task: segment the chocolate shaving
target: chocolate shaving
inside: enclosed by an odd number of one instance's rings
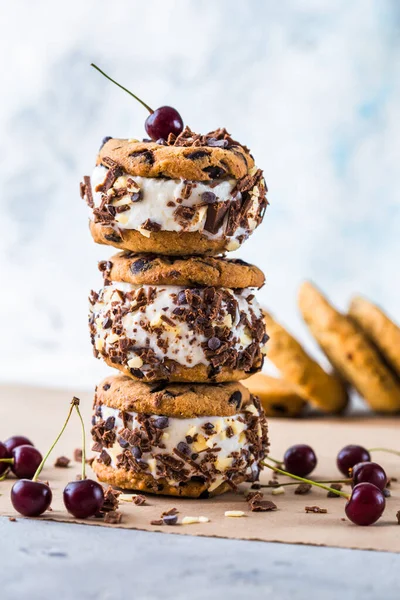
[[[309,493],[312,488],[312,485],[307,483],[300,483],[296,488],[294,492],[295,494],[300,495],[304,495]]]
[[[117,524],[121,523],[122,518],[122,514],[120,512],[116,511],[110,511],[112,512],[107,512],[104,516],[104,522],[110,524]]]
[[[305,508],[305,512],[308,513],[317,513],[324,514],[328,512],[327,509],[321,508],[317,506],[306,506]]]
[[[64,456],[61,456],[57,458],[54,464],[54,467],[63,468],[67,468],[71,462],[70,459]]]
[[[146,497],[143,495],[137,495],[133,497],[133,503],[138,506],[141,506],[145,504],[146,502]]]

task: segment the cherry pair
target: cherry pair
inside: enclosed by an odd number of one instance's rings
[[[49,508],[52,501],[52,492],[50,486],[46,483],[38,481],[38,479],[47,459],[64,432],[73,410],[76,410],[81,421],[83,446],[82,457],[82,473],[81,480],[68,483],[63,492],[63,498],[66,509],[77,518],[87,518],[96,514],[101,508],[104,502],[104,494],[102,486],[93,480],[87,479],[85,474],[86,460],[85,447],[86,443],[84,423],[79,408],[79,399],[73,398],[67,418],[59,434],[47,453],[36,469],[31,479],[25,478],[15,483],[11,491],[11,500],[15,510],[24,516],[31,517],[36,517],[41,515]]]
[[[26,478],[31,479],[42,460],[42,454],[37,450],[29,439],[23,436],[12,436],[3,443],[0,441],[0,480],[5,479],[9,469],[19,478]]]

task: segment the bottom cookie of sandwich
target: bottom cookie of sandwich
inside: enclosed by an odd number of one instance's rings
[[[257,481],[262,461],[268,450],[267,424],[261,404],[245,387],[238,383],[213,385],[201,384],[147,384],[136,382],[124,376],[113,376],[106,379],[98,386],[95,399],[92,434],[94,442],[93,450],[98,454],[92,466],[100,481],[122,488],[183,497],[207,497],[223,493],[245,481]]]

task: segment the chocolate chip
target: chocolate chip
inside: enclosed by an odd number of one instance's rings
[[[142,452],[138,446],[133,446],[131,450],[132,454],[135,457],[133,458],[140,459],[142,456]]]
[[[129,447],[130,443],[125,440],[121,437],[119,439],[118,437],[118,442],[121,448],[125,449]]]
[[[221,341],[217,337],[213,337],[208,340],[207,344],[210,350],[214,351],[218,349],[221,345]]]
[[[187,455],[190,455],[190,449],[188,445],[184,442],[179,442],[178,446],[177,444],[177,449],[181,452]]]
[[[208,191],[201,193],[201,198],[203,203],[210,204],[216,202],[217,197],[215,193]]]
[[[114,233],[110,234],[107,234],[104,236],[107,241],[112,241],[110,242],[118,243],[122,242],[122,237],[121,237]]]
[[[177,303],[180,305],[187,304],[187,300],[185,291],[183,290],[181,290],[178,294],[177,299]]]
[[[163,429],[167,428],[169,424],[169,420],[168,417],[164,416],[161,416],[157,418],[152,420],[152,424],[158,429]]]
[[[143,163],[148,163],[149,165],[153,165],[154,163],[154,156],[152,151],[150,150],[144,149],[146,150],[141,150],[135,151],[129,154],[130,157],[135,158],[141,158]]]
[[[231,396],[228,401],[229,404],[235,404],[237,409],[238,407],[239,409],[242,399],[242,393],[239,391],[235,391]]]
[[[157,232],[161,230],[161,226],[160,224],[156,222],[151,220],[152,219],[148,219],[142,224],[142,228],[149,231],[156,232]]]
[[[165,525],[174,525],[177,523],[178,519],[178,515],[174,514],[176,515],[164,515],[163,518],[162,518]]]
[[[226,175],[226,171],[220,167],[216,166],[210,166],[202,169],[203,171],[204,172],[208,174],[211,179],[217,179],[222,177]]]
[[[189,153],[185,157],[191,160],[196,160],[209,156],[210,153],[208,151],[204,150],[200,150]]]
[[[106,317],[103,321],[102,324],[103,329],[107,329],[111,327],[112,323],[112,321],[110,317]]]
[[[229,144],[228,140],[224,139],[219,140],[215,138],[209,138],[207,142],[207,145],[211,147],[214,147],[227,148]]]
[[[197,453],[192,453],[191,458],[192,460],[196,460],[199,456],[199,454]]]
[[[107,383],[108,384],[104,384],[103,386],[103,390],[106,391],[109,389],[110,389],[111,385]]]
[[[186,441],[188,444],[192,444],[193,442],[193,437],[189,435],[186,435],[185,437]]]
[[[131,368],[130,371],[130,372],[133,376],[138,378],[140,379],[144,378],[144,373],[139,369],[135,368]]]
[[[105,430],[109,431],[115,428],[115,417],[110,416],[107,419],[104,426]]]
[[[151,268],[152,266],[152,260],[150,259],[141,258],[130,264],[130,271],[134,274],[136,274],[140,272],[144,272]]]
[[[100,147],[99,150],[100,151],[107,142],[111,139],[113,138],[110,136],[105,136],[103,139]]]
[[[143,199],[141,191],[140,190],[137,192],[132,194],[131,197],[130,196],[132,202],[135,203],[140,201]]]

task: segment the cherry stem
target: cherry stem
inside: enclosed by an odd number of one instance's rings
[[[320,483],[304,478],[300,477],[268,464],[264,460],[260,463],[273,471],[292,478],[304,483],[307,483],[313,486],[316,486],[327,491],[346,498],[346,499],[350,499],[350,495]]]
[[[286,482],[284,483],[279,483],[278,485],[274,484],[266,484],[260,486],[263,488],[274,488],[278,487],[289,486],[298,485],[298,483],[296,482]],[[338,480],[334,480],[318,481],[313,483],[326,484],[341,483],[346,484],[350,484],[352,481],[352,479],[342,479]]]
[[[14,463],[14,459],[12,458],[2,458],[4,459],[0,459],[0,463],[14,464],[12,463]]]
[[[265,457],[272,462],[277,465],[282,465],[283,463],[283,461],[279,461],[275,459],[270,456]]]
[[[4,474],[0,477],[0,482],[5,480],[7,478],[9,471],[9,469],[7,469]]]
[[[378,447],[374,448],[368,449],[368,452],[375,452],[380,451],[385,452],[396,455],[396,456],[400,456],[400,452],[394,450],[381,447]]]
[[[82,430],[82,480],[86,480],[86,439],[84,422],[80,411],[79,406],[80,401],[78,398],[74,397],[75,402],[74,406],[81,422]]]
[[[90,66],[91,66],[97,70],[99,72],[105,77],[119,87],[129,94],[134,98],[152,114],[154,111],[143,101],[129,90],[117,82],[109,76],[96,65],[92,62]]]
[[[71,402],[71,405],[65,422],[60,432],[48,451],[42,460],[37,469],[32,479],[32,481],[36,482],[49,456],[61,437],[65,430],[75,405],[76,400],[75,396]]]

